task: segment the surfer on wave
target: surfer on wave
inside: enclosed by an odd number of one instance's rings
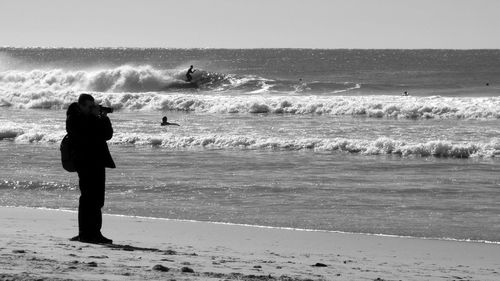
[[[188,70],[187,69],[186,77],[186,81],[189,82],[193,79],[192,78],[191,74],[195,72],[197,70],[193,70],[193,66],[192,64]]]

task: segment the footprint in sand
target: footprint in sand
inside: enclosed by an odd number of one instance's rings
[[[182,267],[181,270],[181,272],[186,273],[194,273],[194,270],[192,268],[186,267]]]
[[[170,270],[169,268],[159,264],[158,264],[154,266],[153,267],[152,269],[156,271],[167,272]]]
[[[102,256],[88,256],[88,258],[89,258],[104,259],[109,258],[109,257],[105,255],[100,255]]]

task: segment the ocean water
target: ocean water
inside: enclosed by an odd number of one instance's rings
[[[106,213],[333,231],[496,242],[500,244],[500,50],[323,50],[289,49],[224,50],[202,49],[26,49],[0,48],[0,205],[76,209],[78,196],[77,174],[65,172],[60,165],[59,142],[65,134],[65,108],[82,93],[91,93],[99,103],[116,109],[110,116],[116,133],[108,143],[118,168],[107,170]],[[191,63],[197,70],[192,83],[184,82],[184,74]],[[165,116],[182,126],[160,127],[161,118]],[[400,96],[406,90],[410,96]]]

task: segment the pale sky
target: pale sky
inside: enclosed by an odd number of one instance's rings
[[[29,47],[155,47],[190,48],[404,48],[408,49],[425,48],[445,48],[460,49],[483,48],[500,48],[500,0],[245,0],[144,0],[140,1],[120,0],[0,0],[0,46]]]

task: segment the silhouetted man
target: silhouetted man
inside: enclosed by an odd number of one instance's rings
[[[193,79],[192,78],[191,74],[195,72],[197,70],[193,70],[193,65],[191,65],[186,74],[186,81],[189,82]]]
[[[71,104],[67,112],[66,129],[70,139],[71,146],[75,152],[75,164],[79,179],[79,187],[81,194],[79,200],[78,217],[79,235],[70,240],[92,243],[112,243],[112,240],[105,237],[101,234],[102,218],[101,208],[103,207],[105,195],[105,167],[112,168],[116,167],[114,162],[110,154],[106,141],[112,138],[113,132],[112,125],[105,111],[95,104],[94,99],[90,94],[81,94],[78,99],[78,103]]]

